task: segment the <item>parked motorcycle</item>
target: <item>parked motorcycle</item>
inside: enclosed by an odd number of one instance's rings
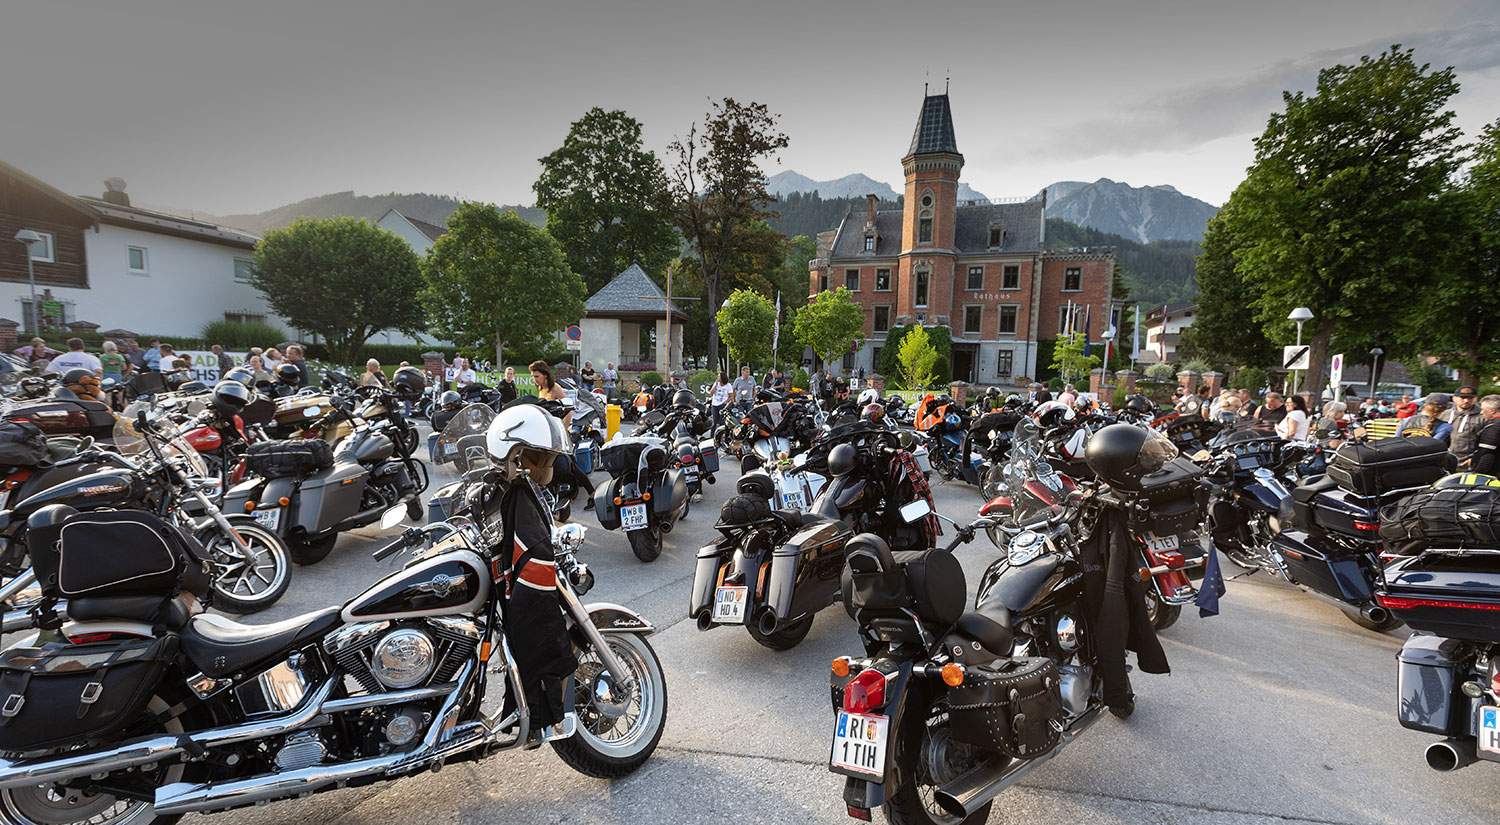
[[[544,551],[556,571],[555,598],[575,667],[564,679],[562,720],[544,727],[534,721],[545,710],[531,705],[515,651],[538,641],[501,610],[513,548],[498,540],[492,467],[479,467],[452,492],[461,508],[453,521],[411,529],[375,555],[382,560],[411,549],[409,563],[349,602],[269,625],[250,627],[204,614],[190,616],[175,593],[181,569],[152,570],[149,589],[134,571],[112,566],[91,579],[69,554],[71,521],[61,521],[65,558],[59,568],[59,587],[88,586],[90,599],[74,598],[70,605],[109,622],[43,647],[11,648],[0,656],[0,678],[14,713],[0,734],[0,809],[9,820],[30,823],[86,822],[102,816],[135,825],[390,780],[516,748],[549,743],[565,764],[591,777],[614,778],[629,774],[650,758],[665,726],[667,695],[661,665],[646,638],[654,628],[622,606],[580,603],[594,577],[575,557],[585,535],[577,526],[564,529]],[[136,530],[130,536],[146,547],[149,531]]]
[[[633,552],[640,561],[651,562],[660,556],[662,535],[670,533],[677,521],[687,516],[692,506],[687,481],[677,463],[677,455],[665,438],[646,437],[617,437],[604,445],[600,454],[601,465],[610,474],[610,481],[597,487],[594,496],[594,510],[601,526],[610,530],[624,529]]]

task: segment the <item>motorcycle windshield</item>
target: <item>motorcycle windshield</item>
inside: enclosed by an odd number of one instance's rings
[[[1042,450],[1041,430],[1034,420],[1026,417],[1016,424],[1013,433],[1010,454],[1002,471],[1005,494],[1011,495],[1013,520],[1023,525],[1052,514],[1051,502],[1045,501],[1028,491],[1028,483],[1040,481],[1043,477],[1052,475],[1051,467],[1041,458]]]
[[[209,472],[202,455],[182,438],[184,433],[201,425],[195,419],[179,424],[173,423],[161,408],[148,408],[144,409],[151,433],[143,433],[136,427],[141,409],[137,408],[129,415],[122,415],[117,418],[112,437],[113,442],[120,453],[130,458],[144,461],[152,459],[151,449],[153,445],[163,458],[179,460],[187,473],[192,478],[200,479],[209,478]]]
[[[467,406],[458,411],[444,428],[439,437],[436,454],[442,463],[456,462],[464,473],[476,469],[490,469],[494,463],[486,447],[486,431],[497,414],[488,405],[476,403]]]

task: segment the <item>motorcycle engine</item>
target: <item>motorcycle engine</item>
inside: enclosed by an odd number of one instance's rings
[[[372,693],[406,689],[449,681],[473,654],[481,639],[481,631],[473,621],[455,617],[434,617],[407,622],[373,622],[349,625],[330,635],[324,644],[326,650],[346,673],[353,677],[364,689]]]

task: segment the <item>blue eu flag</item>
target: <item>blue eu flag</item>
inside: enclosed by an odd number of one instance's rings
[[[1221,574],[1217,551],[1210,545],[1207,554],[1204,579],[1200,582],[1198,594],[1195,600],[1196,605],[1200,608],[1200,618],[1219,614],[1219,600],[1226,592],[1225,582]]]

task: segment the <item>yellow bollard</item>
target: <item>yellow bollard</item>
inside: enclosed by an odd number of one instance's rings
[[[607,407],[607,429],[606,438],[611,439],[619,432],[622,419],[622,408],[618,405],[610,403]]]

